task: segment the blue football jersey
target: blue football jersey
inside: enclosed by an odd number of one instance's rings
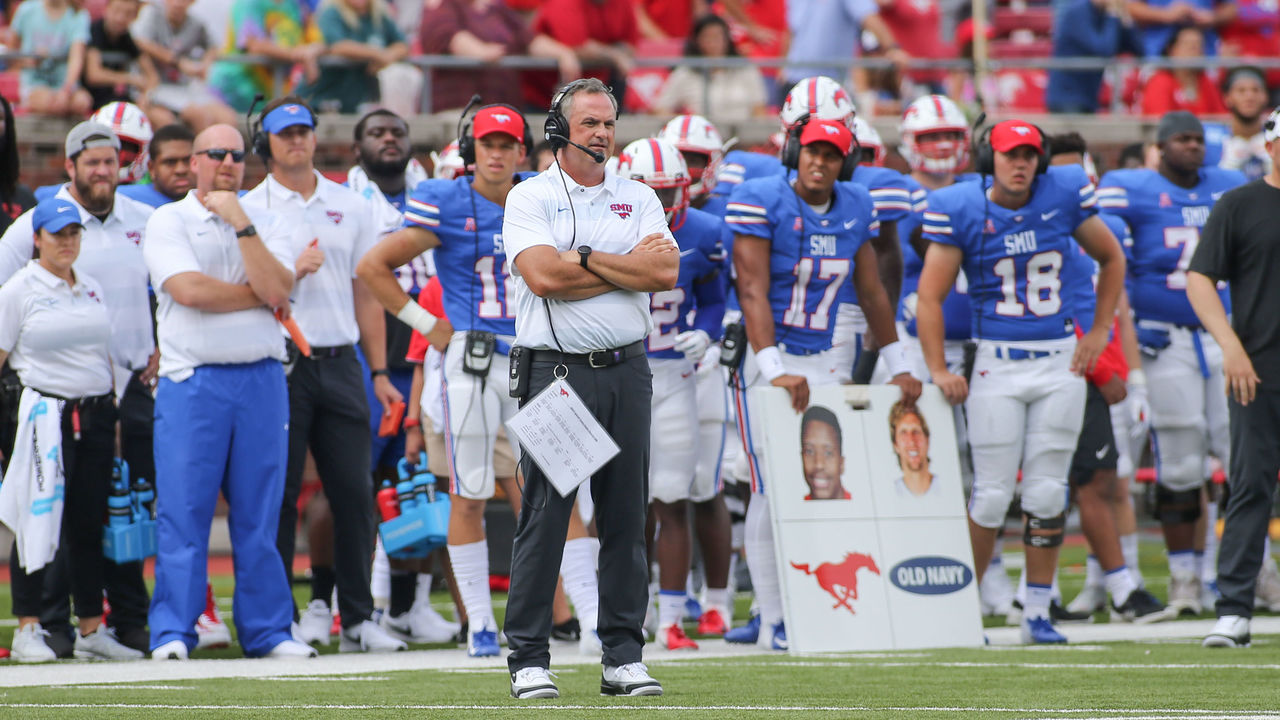
[[[910,242],[911,235],[922,225],[924,213],[928,206],[929,191],[909,175],[904,177],[909,189],[913,211],[898,222],[898,231],[903,261],[904,274],[897,311],[896,319],[903,323],[908,333],[914,337],[918,336],[916,320],[917,291],[924,262]],[[955,284],[943,303],[945,338],[949,340],[968,340],[970,336],[973,318],[966,277],[962,268]]]
[[[1086,334],[1091,328],[1096,310],[1096,290],[1099,265],[1078,243],[1064,270],[1064,292],[1069,291],[1076,325]],[[1126,252],[1133,242],[1127,226],[1121,218],[1101,212],[1098,216],[1103,220]]]
[[[1064,296],[1062,274],[1067,258],[1074,248],[1073,233],[1080,224],[1097,213],[1094,187],[1080,166],[1055,166],[1036,179],[1027,204],[1012,211],[986,199],[983,182],[965,182],[930,193],[923,219],[925,239],[959,247],[964,253],[962,268],[967,278],[973,308],[972,337],[1009,342],[1060,339],[1074,334],[1071,299]]]
[[[712,201],[718,197],[722,198],[721,202],[726,203],[734,188],[747,180],[785,174],[786,170],[777,156],[742,150],[731,150],[722,160],[717,171],[716,184],[712,191]]]
[[[1100,211],[1121,217],[1129,227],[1133,241],[1127,250],[1129,296],[1136,318],[1193,326],[1201,325],[1186,296],[1186,271],[1200,239],[1200,231],[1217,199],[1227,191],[1245,183],[1245,177],[1237,171],[1205,166],[1200,171],[1199,181],[1194,188],[1183,188],[1171,182],[1155,170],[1143,169],[1118,170],[1107,173],[1101,180],[1098,192],[1098,203]],[[1228,295],[1224,287],[1219,293],[1225,306],[1230,311]]]
[[[674,289],[651,294],[651,314],[655,328],[646,339],[646,350],[652,358],[681,358],[683,354],[673,349],[677,335],[693,328],[690,319],[691,310],[699,314],[708,303],[724,303],[723,286],[717,274],[725,260],[721,237],[724,222],[715,216],[690,207],[672,223],[672,232],[681,250],[679,274],[677,283]]]
[[[137,184],[121,185],[116,190],[122,195],[155,208],[174,202],[174,200],[163,194],[152,183],[141,183]]]
[[[898,222],[909,215],[912,209],[911,194],[907,176],[889,168],[859,165],[855,169],[850,182],[864,186],[869,192],[873,201],[879,222]]]
[[[846,183],[836,183],[833,203],[826,213],[818,214],[798,197],[785,177],[775,176],[743,182],[731,195],[726,220],[736,234],[765,238],[771,241],[769,300],[775,324],[775,341],[794,354],[805,354],[830,349],[835,322],[837,296],[846,285],[851,285],[854,271],[853,259],[860,247],[878,231],[878,222],[870,193],[863,187]]]
[[[480,330],[502,335],[515,335],[515,309],[513,283],[506,270],[506,257],[502,236],[503,208],[471,189],[472,176],[447,180],[429,180],[419,184],[406,204],[404,226],[422,228],[435,234],[441,245],[434,250],[436,267],[442,286],[445,312],[455,330]]]

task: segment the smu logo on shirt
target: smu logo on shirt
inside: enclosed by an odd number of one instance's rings
[[[1192,227],[1203,227],[1210,213],[1210,207],[1206,206],[1193,206],[1191,207],[1182,207],[1181,211],[1184,225]]]
[[[1004,237],[1005,250],[1007,255],[1014,255],[1029,252],[1034,252],[1037,248],[1037,242],[1034,229],[1025,231],[1009,234]]]
[[[326,211],[326,216],[336,225],[340,224],[344,217],[342,212],[333,210]]]
[[[633,213],[633,208],[631,204],[621,203],[614,203],[610,205],[610,210],[616,214],[622,219],[626,219]]]
[[[837,240],[835,235],[827,234],[814,234],[810,236],[810,254],[816,257],[834,257],[837,253]]]
[[[141,239],[141,232],[137,231],[126,231],[126,238],[131,241],[136,245],[140,245]]]

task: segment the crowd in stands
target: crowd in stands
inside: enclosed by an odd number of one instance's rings
[[[723,122],[764,115],[779,105],[781,94],[799,78],[817,73],[850,85],[862,116],[897,116],[915,97],[942,91],[975,115],[979,108],[1016,112],[1095,112],[1115,109],[1153,117],[1177,108],[1203,114],[1224,114],[1219,69],[1168,67],[1168,61],[1280,57],[1280,9],[1262,0],[1002,0],[990,7],[987,29],[988,57],[1001,62],[982,85],[967,66],[927,66],[930,61],[973,60],[974,34],[970,5],[954,0],[388,0],[0,0],[0,90],[19,113],[80,118],[113,99],[135,102],[158,127],[179,119],[198,130],[248,110],[256,96],[295,92],[324,112],[356,113],[381,104],[403,114],[457,110],[474,94],[536,110],[556,82],[584,74],[604,80],[629,112],[703,112]],[[715,68],[637,63],[637,58],[747,58],[761,64]],[[489,65],[485,69],[414,65],[417,55],[451,55]],[[498,63],[511,56],[553,60],[556,69],[522,69]],[[1044,60],[1095,58],[1098,68],[1045,69]],[[1116,57],[1128,60],[1117,74],[1103,71]],[[1280,69],[1267,69],[1263,80],[1276,88]],[[848,68],[857,57],[888,61]],[[430,72],[430,97],[423,99],[424,72]],[[23,56],[5,62],[3,51]]]

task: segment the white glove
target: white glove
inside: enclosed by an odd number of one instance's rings
[[[711,343],[709,335],[705,331],[698,329],[681,333],[676,336],[674,346],[675,350],[684,354],[686,358],[695,363],[699,362],[707,351]]]
[[[720,365],[721,349],[720,344],[716,343],[710,346],[704,354],[697,366],[696,372],[699,377],[704,377],[709,374],[716,371]]]
[[[1140,371],[1130,371],[1129,381],[1126,386],[1129,415],[1129,433],[1131,441],[1135,446],[1141,446],[1145,444],[1151,421],[1150,416],[1151,411],[1148,399],[1148,392],[1145,377]]]

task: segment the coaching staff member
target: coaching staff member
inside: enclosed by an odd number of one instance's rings
[[[294,282],[292,232],[271,214],[244,210],[236,196],[243,180],[245,152],[240,131],[226,125],[213,125],[195,138],[192,162],[196,188],[182,200],[159,208],[148,221],[143,253],[158,300],[157,319],[161,357],[155,407],[157,518],[156,582],[150,613],[153,658],[184,660],[197,641],[195,623],[206,604],[206,569],[210,526],[220,490],[228,502],[235,577],[234,618],[240,644],[248,656],[309,657],[316,651],[291,639],[292,598],[275,540],[285,477],[289,421],[287,388],[282,363],[286,348],[271,308],[287,307]]]
[[[590,479],[600,541],[600,597],[598,635],[604,648],[601,693],[615,695],[659,695],[663,691],[641,662],[648,573],[644,536],[648,489],[652,379],[642,342],[652,329],[648,293],[673,289],[678,277],[679,253],[653,189],[606,172],[603,160],[613,152],[617,105],[608,88],[596,79],[582,79],[562,87],[551,104],[546,134],[556,149],[557,165],[513,187],[507,199],[503,236],[515,283],[517,346],[532,356],[524,402],[535,396],[558,376],[565,377],[622,450]],[[559,697],[548,675],[551,609],[569,517],[576,497],[562,498],[527,455],[520,463],[526,487],[515,535],[510,593],[505,625],[510,650],[511,692],[515,698]]]
[[[1187,296],[1198,318],[1222,349],[1229,416],[1230,448],[1229,494],[1218,563],[1218,583],[1221,596],[1216,605],[1218,622],[1202,643],[1207,647],[1246,647],[1250,641],[1250,620],[1254,606],[1255,584],[1263,559],[1263,547],[1280,472],[1280,374],[1280,288],[1273,276],[1280,263],[1280,233],[1275,228],[1280,216],[1275,209],[1280,201],[1280,109],[1275,109],[1263,127],[1266,147],[1273,162],[1271,170],[1261,179],[1227,192],[1215,205],[1204,226],[1187,274]],[[1229,282],[1233,314],[1229,321],[1216,288],[1217,281]]]

